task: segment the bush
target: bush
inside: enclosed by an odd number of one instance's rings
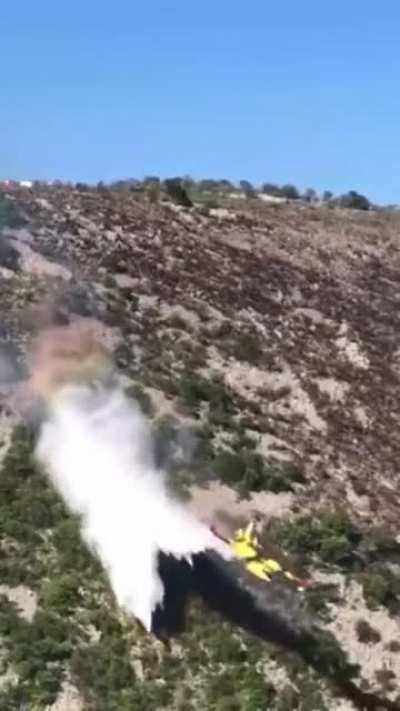
[[[245,180],[241,180],[240,183],[240,187],[244,194],[247,199],[254,199],[258,196],[254,187],[249,181]]]
[[[204,199],[203,206],[206,211],[218,209],[220,208],[220,204],[219,203],[215,198],[210,197],[205,200]]]
[[[336,564],[346,568],[351,567],[356,557],[356,551],[361,535],[352,523],[345,512],[327,510],[322,512],[317,516],[303,516],[291,521],[281,524],[278,528],[277,534],[282,545],[290,552],[300,554],[306,559],[315,555],[323,562]]]
[[[256,333],[241,333],[236,337],[234,344],[234,349],[233,353],[235,358],[241,361],[245,361],[251,364],[255,365],[259,364],[263,354],[263,350],[261,344],[260,339]]]
[[[87,576],[101,576],[101,567],[99,562],[82,543],[80,533],[79,517],[68,516],[61,519],[57,525],[53,530],[51,539],[53,544],[57,549],[59,568],[66,570],[72,570],[79,575],[84,574]]]
[[[15,202],[12,201],[5,196],[0,193],[0,234],[4,227],[12,228],[16,228],[24,226],[26,224],[26,220],[22,216]]]
[[[243,481],[246,473],[246,463],[242,457],[227,450],[223,450],[218,453],[213,463],[213,470],[219,479],[226,484],[236,485]]]
[[[148,199],[151,204],[156,204],[160,202],[160,186],[157,182],[147,186],[147,193]]]
[[[390,570],[382,564],[376,564],[371,566],[365,571],[361,577],[364,598],[369,609],[375,609],[379,606],[384,606],[393,614],[397,614],[400,610],[400,579]]]
[[[128,386],[125,390],[126,396],[135,400],[139,405],[141,410],[146,416],[151,417],[154,415],[154,409],[153,404],[151,398],[141,385],[138,383],[134,383]]]
[[[169,417],[163,417],[156,421],[153,433],[153,448],[155,463],[158,468],[163,468],[168,465],[175,448],[178,434],[174,423]]]
[[[271,183],[266,182],[262,185],[261,189],[263,193],[270,196],[296,200],[300,198],[300,194],[298,190],[294,185],[288,184],[281,186]]]
[[[38,610],[32,623],[26,621],[19,616],[13,604],[4,598],[0,603],[0,627],[3,647],[8,651],[8,660],[19,677],[19,685],[21,693],[21,703],[35,703],[44,705],[53,703],[60,688],[62,677],[62,664],[71,654],[72,646],[68,641],[69,626],[67,621],[60,620],[57,616]],[[12,697],[15,693],[10,688],[5,694]]]
[[[311,587],[306,589],[306,594],[307,606],[314,618],[318,618],[328,623],[332,618],[332,611],[331,604],[340,604],[341,599],[340,596],[338,586],[333,584],[318,584],[314,583]]]
[[[276,493],[292,490],[294,481],[299,481],[300,474],[297,468],[290,463],[282,462],[267,463],[258,452],[248,449],[235,453],[223,448],[216,456],[212,465],[213,471],[222,482],[235,487],[241,496],[246,497],[252,492],[269,491]]]
[[[382,527],[374,527],[365,535],[360,546],[360,550],[367,564],[378,562],[383,560],[396,562],[399,558],[400,554],[400,544],[389,531]]]
[[[360,194],[353,190],[350,190],[347,194],[343,195],[339,198],[339,203],[341,207],[352,209],[365,210],[369,210],[371,206],[370,201],[365,196]]]
[[[368,621],[363,619],[359,619],[356,624],[356,631],[357,637],[359,641],[365,644],[376,644],[381,640],[381,636],[378,630],[374,629],[368,622]]]
[[[182,184],[181,178],[171,178],[164,181],[164,186],[167,194],[170,199],[175,203],[184,207],[192,207],[193,204]]]
[[[382,690],[386,693],[391,692],[396,690],[396,676],[394,672],[388,668],[384,667],[381,669],[376,671],[375,676],[376,680],[381,686]]]
[[[346,653],[341,647],[335,636],[330,632],[326,630],[317,630],[311,635],[305,636],[299,645],[299,651],[303,659],[322,675],[334,679],[336,683],[349,680],[359,675],[360,671],[359,665],[350,663]]]
[[[298,189],[294,186],[290,184],[284,184],[280,189],[280,196],[288,199],[297,200],[301,197],[300,196]]]
[[[47,608],[51,608],[63,615],[67,615],[71,613],[74,608],[81,602],[81,596],[79,592],[79,580],[77,575],[63,573],[58,576],[44,583],[41,594],[41,602]]]
[[[223,380],[216,376],[208,381],[200,376],[189,376],[182,377],[180,385],[181,398],[186,406],[197,411],[202,402],[208,402],[211,410],[214,414],[216,412],[232,415],[235,410],[232,398],[223,381]]]
[[[308,188],[305,192],[303,198],[306,202],[310,203],[314,203],[318,200],[318,196],[316,191],[312,188]]]
[[[266,182],[261,186],[261,190],[264,194],[276,197],[280,197],[280,189],[278,185]]]

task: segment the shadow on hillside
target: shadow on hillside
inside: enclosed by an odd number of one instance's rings
[[[357,667],[350,665],[333,635],[314,626],[299,594],[279,580],[266,584],[248,575],[239,564],[224,561],[216,554],[208,552],[194,555],[192,567],[187,561],[177,561],[174,557],[159,553],[159,572],[166,590],[164,608],[157,608],[153,616],[152,630],[162,641],[185,631],[186,609],[190,595],[199,596],[208,607],[218,612],[227,620],[261,639],[297,653],[321,675],[328,680],[337,693],[350,699],[358,709],[372,711],[388,710],[399,711],[400,705],[371,693],[364,692],[351,680],[357,675]]]

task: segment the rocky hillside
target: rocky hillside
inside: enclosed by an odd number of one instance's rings
[[[206,709],[229,710],[400,708],[400,558],[398,476],[399,449],[400,304],[399,214],[387,212],[341,210],[325,205],[269,204],[256,200],[227,202],[215,210],[199,205],[188,209],[168,202],[151,202],[127,188],[36,186],[0,194],[1,376],[2,473],[0,477],[0,557],[1,709]],[[346,659],[343,684],[331,684],[332,672],[313,670],[299,657],[265,644],[193,606],[187,631],[167,649],[120,615],[96,561],[80,546],[77,525],[31,461],[31,434],[19,423],[18,392],[26,369],[26,349],[34,332],[49,320],[92,319],[114,354],[130,395],[139,400],[154,429],[156,455],[167,470],[171,486],[202,517],[228,529],[255,514],[264,541],[294,569],[307,572],[317,583],[307,597],[322,626],[332,632]]]

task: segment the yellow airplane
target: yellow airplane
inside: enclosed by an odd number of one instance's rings
[[[299,589],[303,589],[310,583],[301,579],[297,578],[288,571],[283,569],[281,565],[274,559],[263,557],[258,538],[253,532],[254,528],[254,523],[250,522],[248,526],[244,529],[239,528],[231,539],[227,539],[223,537],[216,531],[214,527],[212,529],[215,534],[227,542],[236,556],[242,560],[246,569],[255,576],[269,583],[274,574],[280,573],[297,585]]]

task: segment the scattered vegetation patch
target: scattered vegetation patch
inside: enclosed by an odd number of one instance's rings
[[[291,391],[290,386],[283,385],[275,388],[269,387],[262,387],[258,389],[258,395],[269,402],[273,402],[282,399],[286,398],[290,395]]]
[[[188,375],[183,377],[180,383],[180,390],[181,398],[186,407],[194,413],[198,413],[202,403],[208,403],[210,412],[214,418],[217,414],[221,417],[230,417],[235,413],[235,408],[232,396],[222,379],[216,376],[208,380],[198,375]]]
[[[362,537],[360,533],[351,521],[346,512],[338,510],[325,510],[316,515],[301,516],[292,521],[278,522],[275,533],[279,541],[287,551],[299,555],[307,562],[316,559],[325,563],[338,565],[346,569],[351,568],[357,558],[356,549]]]
[[[233,452],[227,449],[222,449],[217,453],[212,466],[214,472],[222,482],[231,486],[243,497],[249,496],[251,492],[270,491],[276,493],[293,490],[293,485],[303,480],[301,472],[289,462],[277,461],[266,462],[262,455],[250,449],[245,449],[238,452]]]
[[[171,459],[176,444],[178,433],[177,424],[174,418],[166,416],[157,419],[153,425],[153,447],[156,466],[161,469],[168,465]]]
[[[23,426],[16,428],[8,451],[4,459],[0,479],[0,539],[9,541],[9,546],[0,548],[0,578],[4,583],[12,585],[24,584],[37,587],[43,573],[41,560],[36,560],[36,554],[45,541],[46,532],[65,514],[65,509],[52,488],[36,467],[32,455],[33,437]]]
[[[383,527],[372,527],[368,532],[368,534],[364,536],[360,546],[360,551],[365,559],[369,563],[379,562],[383,559],[389,561],[400,564],[400,544],[392,534]]]
[[[387,608],[391,614],[399,614],[400,610],[400,577],[396,575],[387,567],[381,563],[376,563],[366,569],[361,576],[361,581],[364,598],[369,609],[375,609],[379,606],[383,606]]]
[[[210,210],[215,210],[220,208],[220,204],[217,199],[211,197],[207,197],[202,201],[202,206],[206,212],[206,214],[208,214]]]
[[[306,639],[299,650],[306,663],[296,655],[285,654],[282,658],[297,688],[296,694],[288,688],[284,694],[274,686],[274,679],[265,679],[265,664],[270,653],[269,646],[234,627],[196,602],[189,608],[188,631],[181,636],[179,654],[163,646],[141,631],[134,621],[121,616],[116,610],[105,576],[98,561],[81,542],[78,519],[70,515],[48,481],[36,467],[32,456],[33,438],[23,426],[16,430],[0,476],[0,536],[7,554],[0,557],[1,582],[13,585],[17,578],[38,591],[38,607],[32,623],[21,617],[15,605],[4,597],[0,599],[0,632],[4,654],[3,670],[16,672],[18,682],[0,689],[0,709],[43,708],[53,703],[59,694],[64,673],[68,670],[89,711],[175,708],[181,711],[212,708],[220,710],[256,711],[266,708],[287,711],[301,699],[306,709],[324,709],[324,701],[317,674],[349,680],[356,672],[333,637],[322,634],[308,644]],[[318,544],[307,544],[310,551],[333,549],[322,545],[327,537],[337,534],[353,541],[355,527],[340,518],[323,518]],[[254,449],[246,448],[245,432],[236,436],[243,446],[230,455],[245,459],[246,466],[253,466],[257,477],[265,471]],[[165,443],[178,441],[179,430],[176,421],[164,418],[155,425]],[[205,426],[195,431],[208,461],[215,459],[212,449],[212,428]],[[313,591],[313,609],[321,611],[323,603]],[[244,472],[235,462],[237,477]],[[307,668],[306,661],[314,666],[318,673]],[[135,662],[141,666],[142,672],[138,672]]]
[[[195,603],[191,608],[189,620],[193,633],[183,635],[183,643],[190,656],[193,674],[196,679],[196,688],[201,688],[202,694],[196,698],[196,689],[192,695],[190,709],[205,708],[214,708],[220,711],[234,710],[247,711],[255,711],[267,708],[275,708],[269,704],[276,698],[277,693],[270,681],[265,679],[263,658],[266,652],[262,642],[244,633],[237,633],[231,625],[223,621],[213,613],[204,614],[204,610],[201,604]]]
[[[190,485],[205,485],[213,478],[210,474],[210,463],[213,459],[214,453],[212,442],[213,437],[212,431],[207,425],[196,427],[182,427],[176,419],[170,416],[166,416],[157,419],[153,424],[153,437],[154,457],[157,468],[164,470],[170,490],[182,499],[190,498]]]
[[[325,510],[313,515],[301,516],[293,521],[275,521],[271,526],[271,534],[287,552],[295,554],[303,564],[325,565],[330,564],[340,567],[344,573],[355,573],[362,586],[364,598],[368,607],[375,610],[380,604],[387,608],[391,614],[400,614],[400,576],[389,566],[390,556],[398,544],[386,535],[383,544],[377,537],[376,530],[361,531],[353,524],[346,512],[338,510]]]
[[[174,329],[187,332],[189,330],[187,321],[177,312],[172,312],[164,321],[168,327]]]
[[[154,409],[152,401],[150,396],[146,392],[143,387],[143,386],[138,383],[135,383],[125,388],[125,394],[130,398],[134,399],[139,405],[141,410],[146,416],[151,417],[154,415]]]
[[[78,521],[68,513],[56,493],[35,465],[33,458],[33,439],[29,431],[21,426],[16,429],[8,452],[3,462],[0,480],[0,539],[9,541],[6,550],[1,547],[0,574],[2,582],[12,586],[22,583],[38,590],[38,608],[31,623],[19,615],[17,607],[4,596],[0,599],[0,633],[6,653],[5,666],[18,676],[18,684],[5,686],[0,693],[0,708],[21,708],[25,705],[43,707],[54,702],[59,692],[66,664],[80,635],[79,628],[72,614],[82,602],[80,590],[82,573],[87,584],[92,578],[105,585],[98,563],[83,546],[79,536]]]
[[[155,711],[166,706],[171,701],[173,686],[161,682],[166,661],[163,654],[158,664],[155,654],[150,660],[145,660],[146,646],[143,651],[143,660],[145,668],[145,679],[138,679],[133,666],[131,654],[133,639],[131,635],[137,633],[127,622],[123,625],[111,613],[103,610],[98,620],[100,635],[99,640],[89,645],[82,645],[73,651],[70,666],[73,680],[85,702],[85,708],[91,710],[117,711],[121,709],[147,709]],[[156,679],[158,673],[161,678]]]
[[[263,350],[261,346],[260,339],[256,333],[241,333],[235,336],[233,355],[237,360],[247,362],[253,365],[259,365],[263,355]]]
[[[11,200],[4,195],[0,194],[0,233],[5,227],[12,228],[16,228],[21,227],[26,224],[26,220],[22,216],[15,202]]]
[[[188,208],[192,207],[193,205],[192,201],[189,197],[183,185],[183,181],[178,177],[173,178],[169,178],[164,181],[163,185],[168,196],[175,204]]]
[[[311,611],[314,617],[319,619],[324,622],[329,622],[332,618],[332,604],[340,605],[344,602],[340,596],[338,586],[333,584],[314,584],[305,591],[308,609]]]
[[[360,618],[356,623],[355,627],[358,640],[362,643],[367,644],[376,644],[381,640],[381,636],[378,630],[374,629],[368,622],[367,620]]]
[[[331,708],[325,694],[321,690],[321,685],[318,678],[318,674],[332,682],[337,688],[344,687],[348,690],[350,681],[358,676],[360,671],[359,666],[349,662],[347,655],[342,649],[333,634],[327,631],[321,630],[309,635],[305,635],[298,645],[298,653],[277,651],[272,653],[273,657],[283,665],[290,680],[298,691],[300,702],[299,709],[311,709],[315,711],[327,711]],[[294,707],[286,705],[280,706],[277,699],[277,705],[272,708],[289,710]]]
[[[380,684],[382,689],[385,693],[389,693],[396,690],[397,686],[395,673],[389,668],[384,667],[381,669],[376,671],[375,675],[376,681]]]

